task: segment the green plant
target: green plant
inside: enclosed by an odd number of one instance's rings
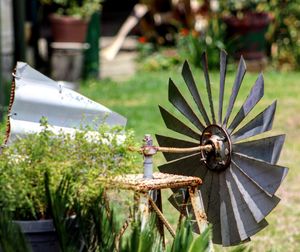
[[[147,218],[149,218],[147,224],[143,226],[145,227],[142,229],[141,219],[140,218],[136,218],[131,225],[131,230],[129,230],[130,234],[129,235],[122,246],[120,250],[122,252],[156,252],[163,251],[162,246],[161,240],[157,229],[156,228],[156,219],[154,214]]]
[[[133,133],[129,131],[125,132],[120,127],[110,128],[104,125],[100,126],[97,132],[91,133],[86,130],[76,131],[75,135],[65,134],[62,131],[59,135],[55,135],[51,131],[49,126],[45,124],[41,134],[32,134],[23,139],[19,139],[10,146],[4,149],[0,157],[0,208],[13,213],[14,219],[41,219],[51,217],[45,192],[44,181],[44,173],[47,171],[51,177],[51,188],[55,189],[59,186],[59,182],[63,176],[69,175],[72,182],[70,198],[76,194],[76,199],[87,205],[98,195],[99,187],[103,186],[103,178],[109,178],[118,174],[130,173],[135,172],[140,164],[137,160],[137,155],[128,150],[129,146],[135,145],[133,138]]]
[[[91,204],[85,205],[76,200],[71,204],[70,198],[72,179],[67,176],[63,177],[56,190],[51,190],[51,186],[49,173],[45,172],[45,185],[47,197],[58,237],[60,246],[62,252],[77,251],[80,246],[81,251],[97,251],[144,252],[160,252],[164,251],[159,233],[156,227],[156,218],[155,214],[151,214],[147,219],[148,223],[142,227],[140,215],[136,214],[128,229],[124,242],[119,237],[120,227],[114,205],[109,202],[104,191],[101,188]],[[201,235],[194,238],[192,230],[192,224],[189,219],[185,219],[178,229],[170,252],[177,252],[186,251],[190,252],[209,251],[211,244],[211,227],[207,228]],[[71,219],[66,218],[66,213],[72,210],[75,212]]]
[[[205,31],[201,33],[194,31],[195,30],[190,31],[186,29],[182,29],[179,35],[177,45],[179,52],[180,56],[182,60],[186,59],[195,66],[200,67],[201,65],[201,57],[202,53],[206,51],[210,59],[208,63],[210,68],[217,69],[219,68],[219,52],[221,49],[225,49],[224,40],[224,28],[220,20],[216,16],[212,16]]]
[[[223,15],[234,15],[238,17],[238,18],[242,18],[243,14],[243,12],[248,11],[263,11],[267,9],[268,7],[269,1],[267,0],[226,0],[224,1],[220,1],[220,11],[221,11]]]
[[[57,14],[62,15],[66,15],[71,16],[82,19],[89,19],[95,12],[100,10],[102,0],[40,0],[43,4],[48,5],[55,5],[55,6],[57,10]]]
[[[26,242],[25,238],[21,231],[20,227],[12,221],[11,215],[9,212],[5,211],[4,212],[3,209],[0,212],[0,251],[9,252],[27,252],[31,251],[28,246]]]
[[[73,200],[69,197],[72,195],[72,178],[68,176],[63,177],[56,190],[51,190],[51,186],[49,173],[45,172],[45,186],[47,198],[53,218],[54,223],[61,250],[64,252],[78,251],[80,247],[80,251],[98,251],[109,252],[114,250],[119,225],[116,219],[116,215],[113,206],[111,210],[109,203],[105,199],[103,189],[99,189],[97,197],[94,198],[90,204],[86,205],[75,198]],[[66,217],[71,210],[74,214],[70,217]]]
[[[270,53],[272,57],[277,68],[287,70],[300,68],[300,28],[300,0],[290,1],[286,0],[282,1],[276,0],[271,0],[269,4],[269,10],[272,14],[274,18],[269,30],[267,36],[270,46]]]

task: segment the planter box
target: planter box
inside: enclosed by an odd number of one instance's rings
[[[54,14],[50,16],[51,29],[54,43],[55,42],[69,42],[84,43],[86,38],[87,31],[88,25],[88,21],[68,16],[61,16]]]
[[[234,46],[233,50],[233,54],[235,58],[239,58],[242,54],[245,59],[252,60],[260,60],[266,57],[266,53],[265,34],[267,30],[269,24],[271,20],[268,13],[245,12],[243,18],[240,19],[234,16],[225,17],[223,19],[227,26],[227,39],[232,42]]]
[[[53,222],[52,220],[39,220],[37,221],[15,221],[21,228],[21,229],[25,236],[33,252],[55,252],[60,251],[59,247],[59,243],[57,237]]]

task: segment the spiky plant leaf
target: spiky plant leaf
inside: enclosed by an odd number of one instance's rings
[[[9,252],[30,252],[31,250],[28,246],[26,242],[25,236],[23,234],[20,228],[20,226],[15,223],[13,223],[11,218],[9,214],[6,212],[1,210],[0,213],[0,251]]]
[[[208,226],[203,233],[195,239],[193,241],[190,247],[189,252],[200,252],[198,251],[204,252],[208,252],[211,250],[210,247],[211,245],[212,247],[211,238],[212,234],[212,230],[211,226]]]
[[[188,251],[193,240],[192,224],[191,223],[189,220],[184,220],[186,221],[182,222],[177,230],[176,235],[173,242],[171,252]]]
[[[142,229],[141,220],[139,219],[135,220],[132,224],[132,229],[131,233],[120,251],[123,252],[158,252],[162,251],[162,245],[161,240],[158,236],[158,232],[155,225],[156,221],[155,216],[151,216],[149,220],[149,223],[143,228]]]

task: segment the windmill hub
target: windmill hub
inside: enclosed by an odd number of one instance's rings
[[[209,169],[215,171],[223,171],[229,166],[231,158],[231,142],[229,137],[226,131],[221,127],[217,125],[213,124],[205,128],[201,137],[201,145],[208,145],[208,144],[212,145],[213,149],[212,151],[202,151],[202,158]]]

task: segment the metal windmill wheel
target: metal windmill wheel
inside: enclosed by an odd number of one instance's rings
[[[188,63],[183,63],[182,76],[199,111],[195,112],[170,78],[169,85],[169,101],[187,120],[199,130],[194,130],[160,106],[160,111],[167,128],[190,138],[190,141],[159,135],[155,135],[160,146],[184,148],[210,144],[214,147],[212,151],[202,151],[194,153],[164,153],[167,163],[158,167],[161,172],[191,176],[198,176],[204,181],[199,188],[208,220],[213,226],[213,242],[225,246],[235,245],[248,240],[252,236],[268,225],[265,218],[281,200],[274,194],[287,174],[288,168],[276,165],[285,139],[285,135],[280,135],[247,141],[247,139],[267,131],[271,130],[276,107],[276,101],[267,107],[252,119],[243,124],[243,121],[264,95],[264,84],[263,75],[259,75],[248,96],[236,115],[230,121],[232,112],[246,69],[245,62],[241,56],[227,109],[223,118],[223,102],[227,61],[227,53],[221,50],[220,57],[220,85],[218,114],[215,114],[208,70],[206,53],[201,58],[209,104],[210,116],[204,106],[202,100],[203,93],[198,91]],[[176,208],[180,209],[179,198],[183,199],[185,195],[176,190],[170,200]]]

